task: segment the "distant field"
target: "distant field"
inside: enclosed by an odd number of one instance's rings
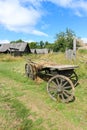
[[[87,52],[82,51],[78,52],[77,51],[77,56],[76,60],[72,60],[72,61],[66,59],[64,54],[63,53],[59,53],[40,55],[28,55],[21,57],[12,57],[9,55],[0,55],[0,130],[87,130]],[[58,64],[74,64],[79,65],[79,68],[75,70],[77,74],[79,79],[79,84],[75,89],[75,97],[76,97],[75,101],[67,104],[56,102],[50,99],[50,98],[47,93],[46,88],[47,83],[43,80],[33,81],[29,79],[25,76],[25,71],[24,69],[27,57],[28,58],[33,58],[31,59],[35,61],[39,61],[42,59],[48,60]]]

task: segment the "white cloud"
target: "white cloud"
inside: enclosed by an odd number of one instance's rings
[[[83,13],[86,14],[87,14],[87,1],[83,0],[0,0],[0,24],[4,26],[6,29],[17,32],[23,32],[36,35],[40,35],[47,36],[47,34],[43,32],[36,28],[40,21],[43,15],[43,13],[45,9],[43,11],[42,8],[42,4],[43,6],[42,2],[50,2],[58,6],[60,6],[64,8],[68,8],[73,10],[75,14],[81,17],[82,15],[83,17]],[[41,26],[40,29],[42,26],[41,24]]]
[[[48,36],[48,35],[44,33],[37,30],[32,30],[32,32],[30,33],[35,34],[46,36]]]
[[[7,44],[11,42],[8,40],[0,40],[0,44]]]
[[[71,0],[45,0],[51,2],[58,5],[63,7],[67,7],[67,5],[68,5],[73,1]]]
[[[22,3],[20,3],[20,0],[14,0],[16,1],[10,0],[0,0],[0,24],[1,24],[6,28],[9,30],[18,32],[22,32],[31,33],[35,32],[36,28],[35,30],[35,27],[39,21],[42,15],[42,14],[41,10],[33,8],[30,4],[30,6],[27,7],[22,5]],[[40,31],[39,32],[38,34],[38,29],[35,34],[36,35],[42,35],[46,36],[46,34]],[[29,5],[29,3],[27,4]],[[31,1],[30,2],[31,4]]]
[[[83,0],[46,0],[49,1],[59,6],[66,8],[72,9],[76,15],[82,17],[80,16],[84,16],[84,14],[87,15],[87,1]]]
[[[23,40],[28,43],[35,42],[35,41],[31,39],[29,40]]]
[[[87,38],[81,38],[85,44],[86,42],[87,44]]]
[[[76,15],[80,17],[82,17],[83,16],[81,12],[78,10],[75,11],[75,15]]]
[[[41,2],[46,1],[44,0],[18,0],[22,3],[26,3],[26,2],[32,5],[36,8],[40,7],[41,6]]]
[[[21,1],[26,1],[32,3],[30,4],[34,4],[32,5],[36,7],[37,6],[38,8],[38,5],[41,6],[41,2],[50,2],[58,6],[60,6],[64,8],[68,8],[73,10],[74,14],[80,17],[84,16],[85,14],[87,17],[87,1],[85,0],[23,0]]]

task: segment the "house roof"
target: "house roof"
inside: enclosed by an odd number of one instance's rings
[[[7,52],[5,51],[9,50],[10,44],[2,44],[0,47],[0,52]]]
[[[34,53],[36,52],[38,54],[46,54],[50,51],[46,48],[42,48],[44,49],[31,49],[31,52]]]
[[[25,49],[27,45],[27,43],[23,43],[25,42],[21,43],[16,43],[6,44],[2,44],[0,47],[0,52],[6,52],[8,49],[10,52],[11,47],[13,49],[16,49],[20,51],[21,52],[23,52]]]
[[[24,51],[27,45],[27,43],[23,43],[25,42],[21,43],[10,44],[10,48],[18,49],[20,52]]]

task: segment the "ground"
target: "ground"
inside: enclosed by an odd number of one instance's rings
[[[52,130],[87,130],[87,84],[86,86],[87,80],[87,64],[80,61],[80,57],[75,61],[69,61],[65,59],[63,54],[48,54],[46,55],[32,55],[21,57],[22,58],[18,57],[17,58],[8,56],[1,56],[0,59],[0,130]],[[49,57],[49,60],[52,59],[51,61],[58,63],[64,64],[68,63],[69,64],[79,64],[79,68],[75,71],[78,75],[79,79],[79,84],[75,89],[75,101],[67,104],[59,102],[54,102],[49,96],[46,89],[47,83],[48,82],[39,79],[38,81],[33,81],[29,79],[26,77],[24,67],[26,62],[25,58],[29,58],[27,57],[34,59],[32,60],[37,60],[41,58],[46,59]]]

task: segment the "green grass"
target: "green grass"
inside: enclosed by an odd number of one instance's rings
[[[83,54],[87,54],[87,49],[81,49],[80,48],[79,53]]]
[[[70,129],[77,130],[87,130],[87,78],[87,64],[80,62],[80,58],[83,54],[78,53],[77,56],[77,60],[75,61],[68,61],[62,53],[58,53],[60,54],[37,55],[29,55],[27,56],[14,58],[10,56],[0,55],[0,130],[52,130],[72,130]],[[28,57],[33,59],[34,61],[38,61],[41,59],[48,59],[59,64],[77,64],[80,66],[79,67],[76,71],[79,78],[79,85],[75,88],[75,92],[76,100],[73,102],[66,104],[52,101],[48,95],[46,91],[46,82],[42,80],[38,81],[33,81],[29,79],[25,76],[24,67],[26,60],[24,59],[28,58]],[[9,59],[11,60],[6,60]]]

